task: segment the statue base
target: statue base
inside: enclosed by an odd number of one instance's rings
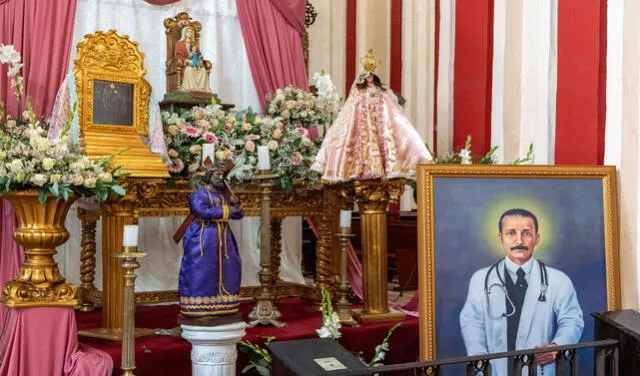
[[[242,322],[242,315],[239,313],[224,315],[214,316],[190,317],[182,314],[178,315],[178,322],[180,325],[197,326],[219,326],[233,323]]]
[[[210,325],[193,325],[181,324],[183,338],[184,338],[192,344],[191,356],[193,376],[232,376],[236,374],[237,349],[237,343],[244,337],[245,333],[246,323],[238,320],[239,316],[232,315],[226,318],[236,317],[234,322],[212,326]],[[222,316],[211,319],[222,319],[226,317]]]
[[[234,107],[236,105],[221,103],[216,93],[197,91],[188,92],[176,91],[177,92],[167,93],[164,96],[164,100],[159,103],[160,109],[172,111],[179,108],[189,109],[194,106],[206,106],[215,103],[221,105],[224,110],[228,110]]]

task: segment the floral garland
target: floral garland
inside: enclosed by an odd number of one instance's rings
[[[72,194],[87,196],[95,196],[98,201],[104,201],[110,196],[124,196],[125,191],[115,177],[119,176],[120,168],[108,170],[115,155],[95,161],[88,158],[79,148],[69,145],[67,137],[70,129],[72,119],[68,120],[64,129],[58,137],[52,140],[46,137],[47,124],[36,120],[34,111],[30,108],[15,119],[6,113],[0,101],[0,195],[8,191],[16,191],[34,189],[38,191],[40,201],[45,203],[48,193],[66,200]],[[0,45],[0,63],[11,63],[11,68],[8,73],[17,96],[20,108],[23,94],[23,80],[19,71],[22,66],[19,53],[11,46]]]
[[[219,105],[211,105],[204,108],[200,107],[195,107],[189,111],[184,111],[177,113],[162,112],[166,145],[168,149],[165,162],[171,175],[177,178],[187,178],[199,170],[202,164],[201,158],[202,146],[207,143],[221,145],[225,143],[221,138],[227,137],[231,129],[231,120]],[[225,149],[218,148],[218,156],[228,159],[232,158],[231,150],[225,153]],[[218,131],[222,126],[222,132]]]
[[[216,151],[214,156],[218,161],[233,159],[235,165],[228,178],[244,184],[250,182],[257,169],[257,146],[263,145],[269,148],[272,170],[279,176],[275,182],[287,191],[292,191],[295,181],[317,182],[320,178],[320,174],[310,169],[322,143],[321,131],[323,126],[331,122],[339,110],[339,99],[328,75],[317,75],[321,90],[318,96],[291,86],[278,90],[269,96],[270,103],[266,106],[268,114],[262,116],[256,113],[250,108],[244,110],[224,112],[219,105],[212,105],[174,112],[163,111],[162,116],[167,154],[163,157],[172,177],[176,179],[190,179],[193,185],[200,183],[194,178],[202,167],[202,148],[204,144],[213,144]]]
[[[268,94],[266,98],[268,103],[266,107],[268,114],[272,116],[279,116],[297,126],[311,127],[316,126],[322,121],[321,116],[316,107],[316,98],[312,93],[295,87],[291,85],[281,89],[277,89],[275,93]]]

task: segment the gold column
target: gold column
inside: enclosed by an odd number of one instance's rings
[[[354,181],[354,191],[360,214],[363,255],[364,310],[354,310],[354,314],[359,321],[366,322],[400,321],[406,317],[403,313],[392,310],[388,307],[387,264],[387,229],[386,212],[390,199],[396,199],[401,195],[406,181],[399,179],[388,181]]]
[[[107,201],[102,206],[102,245],[103,279],[102,320],[102,328],[78,331],[79,335],[120,341],[123,337],[124,305],[123,294],[124,296],[123,272],[119,260],[113,257],[115,250],[122,249],[124,226],[137,223],[136,201],[129,196],[117,201]],[[135,337],[153,335],[153,330],[135,328]]]
[[[136,223],[135,210],[135,203],[131,201],[122,201],[120,202],[108,202],[103,205],[102,228],[102,235],[103,287],[102,328],[107,331],[116,332],[119,340],[121,337],[121,332],[123,325],[123,285],[122,270],[120,265],[120,261],[113,257],[113,252],[118,249],[121,249],[123,240],[123,230],[125,225],[131,225]]]
[[[77,215],[81,222],[82,228],[81,251],[80,260],[81,258],[80,275],[81,282],[79,294],[81,303],[79,309],[80,311],[89,312],[94,309],[93,303],[89,301],[88,294],[93,291],[97,290],[94,284],[95,277],[96,257],[96,243],[95,239],[97,222],[100,217],[100,210],[90,210],[79,208]]]

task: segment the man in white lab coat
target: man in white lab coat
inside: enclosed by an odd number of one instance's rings
[[[498,240],[506,255],[493,265],[476,271],[471,278],[466,302],[460,314],[460,326],[468,356],[549,346],[575,344],[580,340],[584,327],[583,314],[573,285],[567,274],[545,265],[533,257],[535,246],[539,243],[538,222],[534,214],[525,209],[510,209],[500,216]],[[554,375],[555,351],[536,355],[536,362],[545,367],[539,367],[538,374]],[[507,375],[510,364],[505,358],[492,361],[492,373],[498,376]]]

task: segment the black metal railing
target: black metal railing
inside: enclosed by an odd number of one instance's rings
[[[431,361],[396,364],[370,368],[366,373],[350,371],[332,371],[331,376],[359,376],[376,374],[383,375],[398,371],[417,370],[416,375],[443,376],[443,367],[458,364],[466,365],[466,376],[473,376],[479,375],[486,376],[492,376],[491,360],[503,358],[509,359],[512,366],[510,375],[522,375],[524,369],[526,375],[533,376],[538,375],[537,371],[538,367],[535,356],[537,354],[557,351],[558,353],[555,359],[555,375],[547,376],[578,375],[578,361],[577,350],[591,348],[595,350],[594,365],[594,376],[618,376],[618,341],[611,339],[590,342],[585,342],[572,345],[548,347],[535,349],[513,351],[474,356],[450,358]],[[568,373],[564,373],[568,367]]]

